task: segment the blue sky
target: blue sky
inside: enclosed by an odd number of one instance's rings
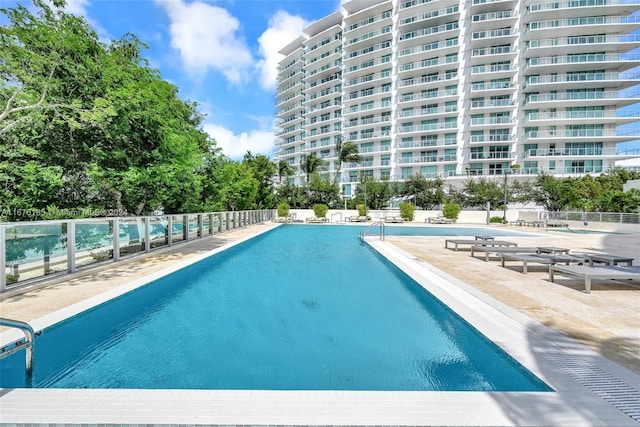
[[[300,35],[307,25],[341,8],[339,0],[68,0],[66,11],[86,18],[104,42],[122,37],[125,33],[133,33],[150,47],[144,54],[152,67],[160,70],[163,78],[179,87],[181,99],[196,101],[205,117],[204,128],[230,158],[239,159],[249,150],[254,154],[263,154],[273,157],[274,148],[275,88],[277,63],[283,58],[277,52]],[[11,7],[12,3],[30,5],[30,0],[0,0],[1,7]]]

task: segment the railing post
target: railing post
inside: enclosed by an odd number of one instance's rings
[[[213,213],[209,213],[208,215],[209,219],[209,235],[213,235],[215,231],[214,232],[215,227],[214,220],[215,217]]]
[[[113,261],[115,261],[119,260],[120,256],[119,250],[120,242],[119,235],[120,227],[120,223],[119,218],[114,218],[113,221],[113,258],[112,256]]]
[[[198,237],[201,238],[203,237],[203,232],[204,228],[203,223],[203,214],[199,214],[197,215],[198,223]]]
[[[172,216],[168,214],[167,219],[167,244],[168,246],[172,246],[173,223]]]
[[[0,292],[4,292],[6,289],[6,229],[6,225],[0,224],[0,265],[1,269],[0,282]]]
[[[230,224],[230,218],[231,214],[230,212],[226,212],[226,224],[225,231],[231,230],[230,229],[231,225]]]
[[[75,221],[71,220],[66,222],[67,244],[67,272],[71,273],[75,272],[76,268],[76,242]]]
[[[143,221],[144,221],[144,230],[145,249],[144,247],[145,252],[149,253],[151,250],[151,242],[150,223],[150,219],[149,217],[145,217]]]
[[[183,240],[186,242],[190,241],[189,240],[189,216],[187,215],[183,215],[182,217],[183,231]]]

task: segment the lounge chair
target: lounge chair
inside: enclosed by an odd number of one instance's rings
[[[501,262],[501,266],[505,268],[506,261],[520,261],[522,264],[522,274],[528,274],[528,264],[533,263],[549,265],[559,264],[563,264],[567,265],[573,263],[581,264],[585,261],[581,258],[563,254],[534,254],[522,253],[518,254],[500,253]]]
[[[634,258],[630,257],[611,254],[601,253],[575,253],[574,255],[582,257],[587,261],[590,266],[599,263],[607,265],[611,265],[616,266],[619,264],[624,263],[628,266],[632,266]]]
[[[483,246],[495,246],[499,247],[510,246],[516,246],[517,248],[517,243],[510,242],[506,241],[494,240],[486,240],[484,241],[476,239],[472,240],[458,239],[445,239],[445,248],[449,250],[449,244],[454,245],[454,251],[458,251],[458,245]]]
[[[640,280],[640,267],[636,266],[627,267],[617,266],[609,266],[597,267],[584,265],[578,266],[571,266],[549,265],[549,280],[554,283],[555,274],[559,274],[576,277],[584,279],[585,289],[585,293],[591,293],[592,280]]]
[[[488,263],[490,256],[490,254],[493,253],[499,256],[503,253],[518,253],[523,254],[530,253],[528,254],[534,253],[534,254],[538,253],[538,247],[507,247],[484,245],[475,245],[470,248],[471,252],[471,256],[474,257],[476,252],[484,252],[484,258]]]
[[[451,219],[445,218],[442,216],[439,216],[435,217],[427,217],[425,220],[426,223],[435,224],[452,224],[456,222],[456,220],[455,219]]]
[[[306,222],[311,223],[326,223],[327,221],[327,219],[326,218],[310,217],[308,218],[306,218]]]
[[[546,219],[545,226],[548,227],[568,227],[568,223],[564,223],[556,219],[548,219],[547,221]]]
[[[368,221],[368,217],[367,216],[363,216],[353,215],[351,216],[346,218],[347,221],[352,222],[366,222]]]
[[[279,223],[290,223],[292,222],[292,218],[288,216],[286,217],[276,217],[278,218],[274,219],[274,222]]]
[[[384,221],[388,223],[402,223],[406,221],[401,217],[395,216],[385,216]]]

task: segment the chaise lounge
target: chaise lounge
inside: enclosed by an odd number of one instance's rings
[[[384,221],[387,223],[402,223],[406,221],[401,217],[395,216],[385,216]]]
[[[484,259],[487,263],[489,260],[490,254],[496,254],[499,258],[503,254],[507,253],[526,254],[535,254],[539,253],[538,247],[517,247],[517,245],[512,245],[515,247],[505,247],[486,245],[477,245],[471,246],[471,256],[474,257],[476,252],[484,252]]]
[[[425,218],[425,223],[436,224],[452,224],[456,222],[456,220],[454,219],[449,219],[442,216],[437,216],[439,217],[429,217]]]
[[[326,223],[327,221],[327,219],[326,218],[310,217],[305,220],[308,223]]]
[[[565,254],[543,254],[535,253],[537,254],[521,253],[519,254],[499,253],[501,260],[501,266],[506,268],[506,261],[518,261],[522,263],[522,274],[528,274],[528,265],[532,263],[548,265],[563,264],[568,265],[571,263],[581,264],[585,262],[583,258]]]
[[[554,282],[555,274],[560,274],[584,279],[585,293],[590,294],[593,280],[640,280],[640,267],[636,266],[627,267],[617,266],[608,266],[598,267],[582,265],[580,266],[571,266],[549,265],[549,281]]]
[[[491,246],[504,247],[513,246],[517,247],[517,243],[510,242],[506,241],[497,240],[493,240],[477,239],[482,236],[476,236],[475,240],[457,239],[445,239],[445,248],[449,250],[449,244],[454,245],[454,251],[458,251],[458,245],[483,246]]]

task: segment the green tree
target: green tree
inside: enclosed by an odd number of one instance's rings
[[[328,162],[325,160],[317,157],[316,153],[312,153],[305,156],[301,160],[300,165],[300,169],[305,173],[306,177],[306,182],[309,183],[311,182],[311,176],[325,170],[328,166]]]
[[[177,87],[162,80],[157,70],[150,69],[141,55],[145,45],[131,34],[106,45],[100,42],[96,34],[84,20],[36,0],[38,17],[22,6],[1,10],[11,24],[0,28],[0,84],[1,108],[0,117],[0,178],[6,183],[2,195],[31,207],[42,208],[54,200],[57,207],[88,207],[116,209],[138,215],[162,207],[168,212],[198,210],[202,185],[200,171],[213,143],[200,127],[202,119],[196,104],[179,100]],[[46,183],[33,188],[33,183],[24,182],[26,167],[37,170]],[[44,191],[50,194],[35,200],[28,195]],[[25,186],[32,186],[25,194]]]
[[[366,204],[368,208],[377,210],[382,209],[388,205],[388,201],[394,196],[397,195],[392,184],[388,181],[382,181],[378,180],[374,177],[368,176],[362,176],[356,188],[355,204],[365,204],[365,196],[366,198]]]
[[[412,197],[416,206],[425,209],[430,209],[442,203],[445,195],[444,190],[444,181],[440,178],[432,180],[428,180],[419,174],[413,174],[408,180],[403,183],[402,187],[401,194],[407,197]]]
[[[302,187],[296,186],[286,182],[276,190],[276,197],[277,203],[286,203],[294,208],[300,208],[306,205],[306,198],[304,190]]]
[[[280,160],[277,166],[277,169],[279,184],[282,184],[284,178],[294,175],[296,168],[288,163],[286,160]]]
[[[276,173],[276,165],[266,156],[261,154],[254,156],[249,150],[245,155],[243,161],[251,170],[258,183],[258,187],[254,209],[265,209],[275,207],[273,178]]]
[[[334,176],[334,184],[336,184],[342,168],[343,163],[359,163],[362,161],[362,157],[359,153],[359,150],[356,144],[350,141],[343,142],[342,136],[339,136],[336,143],[337,163],[336,172]]]
[[[255,204],[259,186],[259,182],[255,179],[252,172],[248,166],[239,162],[228,161],[224,166],[222,172],[222,182],[220,183],[219,198],[219,210],[231,210],[231,211],[252,209]]]
[[[506,179],[501,182],[494,180],[489,180],[483,177],[477,179],[469,178],[464,182],[462,190],[464,197],[463,205],[467,207],[484,208],[488,202],[493,206],[503,206],[505,202],[505,185],[507,186],[506,191],[506,201],[510,201],[510,193],[509,183]]]
[[[546,210],[551,211],[559,211],[563,209],[569,204],[566,195],[566,191],[561,181],[548,174],[542,173],[536,177],[535,192],[533,195],[534,201],[545,207]]]
[[[317,174],[313,174],[311,177],[311,181],[304,187],[306,198],[305,196],[304,207],[309,208],[316,204],[326,204],[330,207],[335,207],[340,205],[339,192],[338,186],[321,177]]]

